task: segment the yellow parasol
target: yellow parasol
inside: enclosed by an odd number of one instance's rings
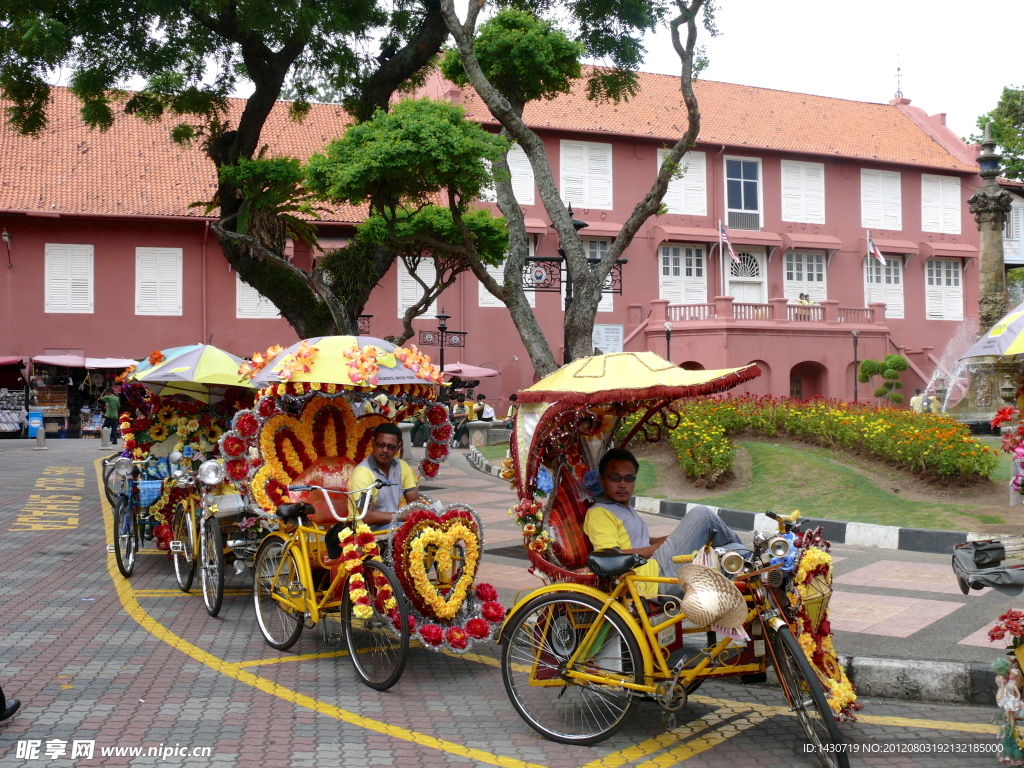
[[[651,352],[621,352],[578,359],[566,365],[518,394],[518,403],[562,402],[580,405],[658,399],[674,399],[722,392],[760,375],[760,369],[754,364],[739,368],[711,370],[684,370]]]

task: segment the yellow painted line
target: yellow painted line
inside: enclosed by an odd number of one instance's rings
[[[133,592],[136,597],[201,597],[202,593],[201,589],[197,590],[193,587],[193,591],[187,592],[183,592],[179,589],[134,589]],[[224,590],[224,595],[252,595],[252,590],[233,589],[235,590]]]
[[[712,748],[765,721],[769,716],[759,713],[750,711],[730,721],[716,723],[712,720],[701,734],[684,733],[685,741],[678,746],[643,762],[637,764],[635,768],[668,768],[693,757]],[[698,720],[688,725],[695,726],[702,721]],[[688,726],[674,731],[688,730]]]
[[[226,662],[199,648],[173,633],[154,619],[143,609],[134,596],[129,580],[120,577],[113,553],[108,553],[107,568],[123,608],[137,623],[155,637],[188,656],[212,669],[272,696],[364,729],[405,741],[481,762],[506,768],[546,768],[541,765],[495,754],[378,721],[299,693],[245,671],[238,664]],[[104,523],[107,539],[112,541],[112,511],[102,492],[100,496],[104,515]],[[98,483],[102,490],[102,458],[95,462]]]
[[[348,651],[334,651],[332,652],[327,652],[306,654],[241,662],[234,665],[238,669],[283,663],[319,659],[323,659],[349,655]]]

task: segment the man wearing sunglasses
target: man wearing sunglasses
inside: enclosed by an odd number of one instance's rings
[[[690,554],[711,541],[716,548],[740,544],[740,539],[710,508],[701,506],[690,509],[671,534],[664,537],[651,537],[647,523],[629,504],[633,495],[639,464],[632,453],[623,449],[611,449],[605,453],[599,463],[599,478],[603,490],[585,516],[583,528],[595,550],[617,549],[624,553],[636,553],[647,559],[647,563],[635,569],[637,574],[645,577],[673,575],[677,567],[672,562],[673,556]],[[662,593],[679,594],[677,585],[637,584],[638,591],[648,596],[655,594],[660,585]]]
[[[386,423],[378,426],[374,432],[371,455],[353,469],[347,485],[352,490],[368,487],[378,479],[394,484],[372,491],[372,502],[364,521],[373,529],[388,525],[400,507],[419,499],[418,487],[415,475],[408,463],[397,457],[403,440],[401,430],[394,424]],[[361,510],[362,497],[349,496],[351,504]]]

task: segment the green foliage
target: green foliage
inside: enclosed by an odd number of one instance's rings
[[[570,93],[574,81],[582,75],[580,60],[584,53],[584,45],[571,40],[551,22],[539,20],[527,12],[507,8],[480,26],[474,47],[475,52],[484,73],[497,90],[514,104],[521,106],[530,101],[555,98],[559,93]],[[444,77],[460,86],[465,86],[469,82],[457,50],[448,48],[441,63],[441,72]]]
[[[1009,178],[1024,178],[1024,88],[1008,86],[1003,89],[1000,100],[994,109],[978,118],[977,124],[982,133],[969,137],[969,141],[979,142],[983,139],[983,130],[986,124],[991,124],[992,136],[1000,148],[1003,156],[1002,165],[1002,175]]]
[[[251,160],[242,158],[236,165],[222,166],[219,170],[220,182],[238,188],[242,193],[244,200],[239,212],[238,223],[238,232],[245,234],[250,232],[254,214],[261,212],[274,217],[280,222],[288,236],[312,246],[316,243],[316,229],[309,220],[301,217],[316,217],[317,213],[310,201],[310,196],[302,187],[304,171],[299,160],[291,158],[262,158]]]
[[[400,255],[413,257],[422,255],[425,250],[430,250],[433,241],[451,244],[462,241],[462,235],[449,209],[436,206],[428,206],[414,211],[399,211],[394,224],[393,236],[388,221],[380,215],[371,216],[357,231],[357,240],[387,246]],[[508,233],[504,218],[493,216],[489,209],[473,209],[462,215],[462,221],[471,232],[474,249],[482,262],[488,266],[500,264],[508,248]]]
[[[883,381],[874,391],[874,397],[881,399],[888,399],[894,403],[902,403],[904,399],[903,395],[894,391],[903,387],[899,379],[901,372],[909,369],[909,362],[903,357],[896,354],[889,354],[880,362],[869,359],[862,360],[857,379],[862,383],[868,383],[873,376],[880,376]]]
[[[463,108],[444,102],[411,99],[399,102],[390,113],[378,112],[371,121],[351,126],[341,138],[330,143],[324,155],[316,154],[309,160],[306,185],[326,198],[357,204],[370,199],[377,211],[430,204],[441,189],[456,195],[463,210],[493,178],[484,160],[493,161],[508,148],[505,140],[466,120]]]

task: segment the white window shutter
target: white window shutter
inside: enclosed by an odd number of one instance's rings
[[[667,301],[671,304],[678,304],[687,303],[684,298],[683,277],[683,249],[679,246],[664,245],[660,248],[659,265],[659,298]]]
[[[610,144],[600,144],[592,143],[587,146],[588,152],[587,183],[587,207],[608,209],[612,208],[612,148]]]
[[[882,228],[897,231],[902,229],[901,205],[901,193],[900,174],[896,172],[881,172],[881,188],[883,208]]]
[[[961,234],[961,203],[960,178],[942,177],[943,232],[953,234]]]
[[[171,316],[182,314],[182,250],[173,248],[136,248],[136,314]]]
[[[490,308],[504,308],[505,304],[488,291],[485,287],[483,283],[478,280],[478,306]],[[495,266],[485,266],[487,272],[500,286],[504,281],[504,261],[500,264]],[[536,292],[532,290],[524,291],[530,307],[536,307]],[[531,238],[530,245],[530,255],[532,258],[533,252],[533,244]]]
[[[692,266],[692,270],[684,269],[683,282],[684,303],[693,304],[706,303],[708,299],[707,294],[707,273],[705,257],[705,248],[689,246],[684,248],[684,268],[689,262]],[[693,274],[689,274],[691,270]]]
[[[685,201],[684,178],[671,178],[669,182],[665,195],[663,198],[663,203],[668,213],[675,214],[684,214],[686,205]],[[667,149],[659,149],[657,154],[658,166],[659,172],[669,153]],[[689,153],[684,159],[684,164],[690,157]]]
[[[888,268],[883,268],[884,277],[882,299],[886,304],[886,318],[904,318],[903,282],[902,277],[902,262],[900,258],[895,259],[887,259]]]
[[[877,228],[882,226],[882,208],[880,180],[876,171],[861,170],[861,179],[862,227]]]
[[[583,207],[586,203],[586,174],[587,158],[586,145],[578,142],[563,141],[561,145],[561,181],[563,201],[568,204],[575,204]]]
[[[411,274],[401,259],[397,259],[399,292],[398,301],[398,317],[404,317],[406,310],[415,304],[422,298],[424,289]],[[416,273],[428,287],[432,285],[436,278],[435,264],[431,258],[420,258]],[[437,314],[437,303],[436,299],[423,314],[432,316]]]
[[[927,175],[922,175],[921,179],[922,189],[922,230],[932,232],[943,232],[943,198],[942,177]]]
[[[507,155],[507,159],[511,176],[512,186],[517,202],[523,205],[531,205],[535,203],[535,186],[533,169],[525,152],[519,145],[513,145]]]
[[[482,202],[496,202],[496,192],[493,179],[485,185],[481,187],[478,199]],[[491,162],[485,159],[484,162],[485,166],[489,173],[493,173],[493,168]]]
[[[804,176],[802,164],[787,161],[783,161],[781,169],[782,173],[782,219],[786,221],[795,221],[800,222],[805,221],[804,196]]]
[[[811,223],[825,224],[825,182],[824,165],[817,163],[805,163],[804,168],[804,206],[805,222]]]
[[[70,269],[70,245],[46,245],[46,283],[45,312],[58,312],[67,311],[70,307],[71,282]]]
[[[945,319],[963,321],[963,295],[961,265],[959,261],[950,260],[947,264],[947,274],[949,278],[945,287],[944,306]]]
[[[682,177],[671,179],[663,201],[669,213],[699,216],[707,215],[706,160],[706,156],[704,152],[688,151],[681,160],[683,171]],[[670,150],[658,149],[658,164],[659,170]]]

